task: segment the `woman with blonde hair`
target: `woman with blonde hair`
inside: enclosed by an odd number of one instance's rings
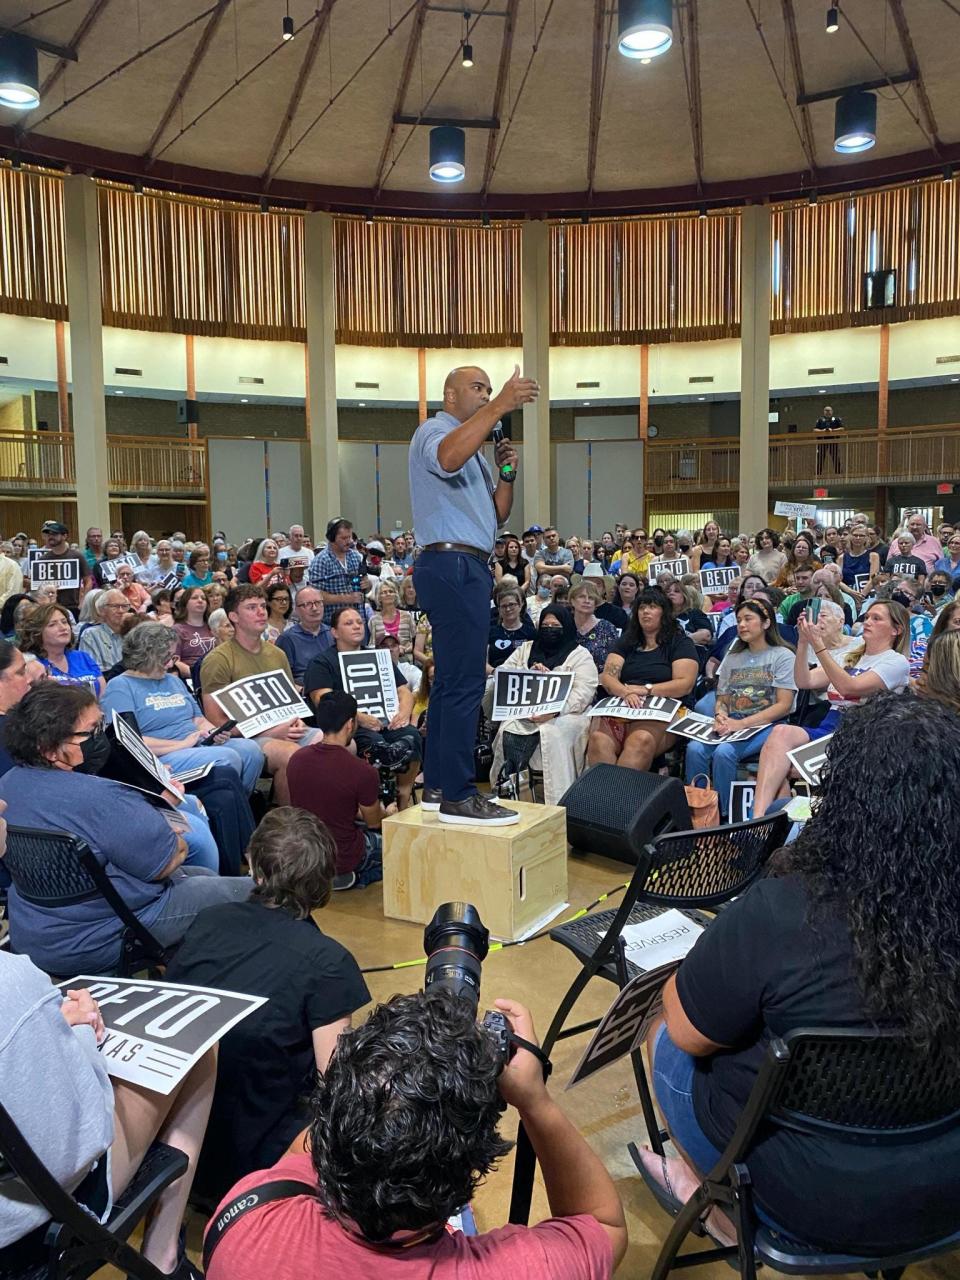
[[[378,596],[378,610],[370,620],[370,642],[373,647],[378,646],[385,636],[392,636],[397,639],[399,646],[398,661],[409,662],[413,661],[413,648],[416,635],[416,628],[410,613],[400,608],[400,594],[398,585],[391,579],[381,580]]]
[[[950,628],[931,638],[925,657],[923,670],[916,683],[916,693],[921,697],[940,701],[960,716],[960,630]]]
[[[604,602],[604,594],[600,581],[594,578],[584,578],[570,590],[568,598],[572,610],[579,643],[592,657],[597,669],[598,677],[619,636],[619,630],[610,622],[597,616],[596,611]]]
[[[864,614],[862,642],[845,653],[839,661],[827,648],[822,627],[803,616],[798,621],[799,634],[794,669],[797,688],[825,691],[831,708],[817,726],[775,726],[761,751],[754,805],[754,817],[762,816],[774,800],[789,795],[788,779],[793,767],[786,753],[811,741],[829,736],[836,730],[844,710],[882,691],[906,689],[909,681],[910,616],[902,606],[892,600],[872,604]],[[811,652],[820,662],[819,667],[809,667]]]
[[[154,571],[155,561],[152,542],[149,534],[144,530],[139,530],[131,537],[129,554],[136,581],[145,586],[151,585],[155,578]]]

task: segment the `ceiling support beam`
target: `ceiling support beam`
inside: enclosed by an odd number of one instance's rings
[[[703,149],[702,104],[700,75],[698,19],[697,0],[687,0],[686,19],[681,13],[679,28],[687,93],[693,148],[697,191],[701,193],[703,186]]]
[[[818,169],[814,137],[808,104],[800,101],[806,94],[805,80],[797,30],[795,13],[793,0],[781,0],[783,16],[794,77],[797,100],[800,105],[800,118],[803,149],[814,180]]]
[[[197,43],[175,91],[152,134],[144,153],[144,161],[148,166],[154,161],[154,152],[175,112],[184,99],[207,52],[231,0],[218,0],[216,8],[208,20]]]
[[[261,176],[265,189],[269,187],[272,181],[275,161],[279,153],[283,140],[291,127],[316,60],[321,42],[328,25],[332,11],[336,0],[323,0],[323,7],[315,24],[282,120],[275,137]]]
[[[889,8],[896,27],[907,66],[915,79],[919,106],[927,132],[938,151],[942,146],[937,123],[922,75],[916,51],[901,0],[888,0]]]
[[[917,73],[913,71],[906,72],[883,76],[883,78],[866,81],[812,93],[797,94],[796,102],[798,106],[819,102],[838,99],[848,93],[859,91],[872,91],[896,85],[916,82]]]
[[[427,0],[419,0],[409,38],[387,133],[381,152],[373,186],[375,197],[379,197],[398,125],[396,117],[401,113],[412,75],[428,7]]]
[[[501,44],[499,64],[493,104],[492,115],[497,121],[496,128],[492,129],[488,139],[481,186],[481,196],[485,199],[492,179],[500,119],[509,71],[519,0],[508,0],[508,5]]]
[[[109,4],[111,0],[93,0],[88,12],[80,22],[68,44],[68,48],[72,51],[73,57],[70,61],[76,61],[80,46],[93,28]],[[57,62],[54,68],[41,86],[41,100],[48,95],[61,77],[68,64],[67,58],[61,57]]]
[[[604,52],[605,0],[594,0],[593,34],[589,117],[588,128],[587,189],[590,198],[594,190],[603,89],[605,61]]]
[[[62,60],[74,62],[78,61],[78,53],[74,47],[61,45],[35,36],[16,27],[0,25],[0,37],[8,35],[16,35],[34,46],[38,51],[47,53]]]
[[[500,128],[500,121],[498,117],[466,118],[439,115],[437,116],[399,113],[393,117],[396,125],[435,127],[442,126],[455,127],[463,129],[495,130]]]

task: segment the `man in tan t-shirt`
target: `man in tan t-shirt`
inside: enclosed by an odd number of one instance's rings
[[[204,714],[215,727],[223,723],[228,718],[211,694],[240,679],[281,669],[293,680],[287,656],[278,647],[262,639],[268,616],[263,590],[258,585],[242,584],[228,592],[223,606],[234,629],[234,637],[217,646],[203,659],[200,675]],[[323,738],[318,730],[310,730],[298,716],[264,732],[255,739],[264,752],[270,772],[274,779],[274,798],[278,805],[290,804],[286,773],[288,760],[299,747]]]

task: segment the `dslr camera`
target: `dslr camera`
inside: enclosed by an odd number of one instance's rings
[[[424,948],[427,959],[424,982],[425,992],[432,987],[441,987],[470,1002],[475,1012],[479,1009],[481,965],[489,950],[489,931],[483,924],[478,912],[472,904],[464,902],[449,902],[439,906],[424,932]],[[502,1067],[506,1064],[513,1052],[510,1027],[505,1015],[498,1011],[486,1011],[480,1025],[494,1039]]]
[[[397,775],[406,771],[413,756],[412,748],[405,742],[401,741],[390,743],[383,741],[372,744],[366,751],[366,758],[379,772],[379,797],[385,806],[397,799]]]

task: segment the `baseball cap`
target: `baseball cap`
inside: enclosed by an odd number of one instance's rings
[[[383,555],[385,554],[385,549],[383,543],[378,540],[372,540],[366,543],[366,550]]]
[[[66,535],[68,531],[67,527],[62,523],[54,520],[48,520],[42,525],[41,534],[59,534]]]

